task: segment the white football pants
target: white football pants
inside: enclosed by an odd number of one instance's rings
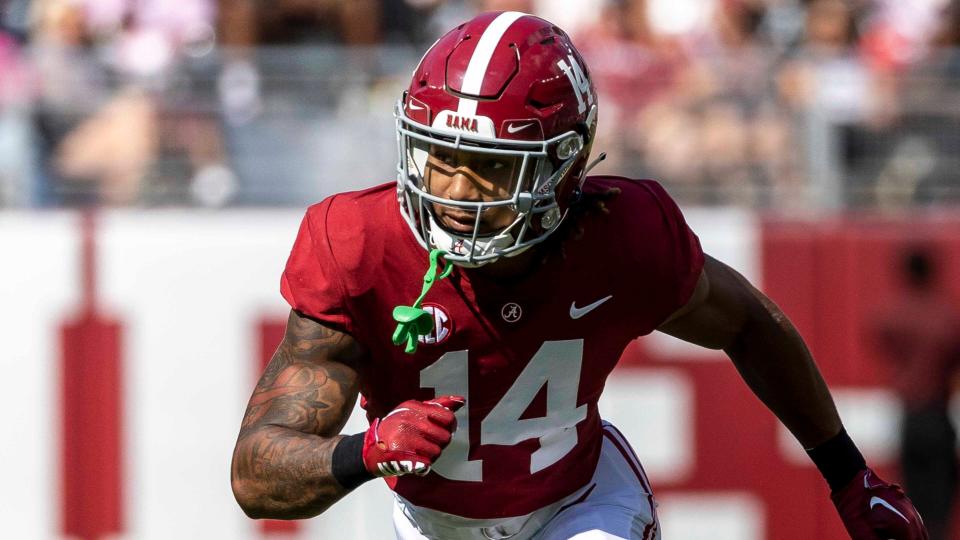
[[[613,540],[661,540],[660,529],[656,514],[656,505],[649,482],[637,457],[620,432],[610,423],[604,422],[601,455],[592,479],[583,487],[564,499],[526,515],[496,520],[472,520],[416,506],[395,494],[393,518],[398,540]]]

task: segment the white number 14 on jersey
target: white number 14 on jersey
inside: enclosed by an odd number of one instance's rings
[[[539,439],[540,448],[531,455],[530,473],[535,473],[557,462],[575,447],[578,439],[576,425],[587,417],[587,404],[576,406],[583,352],[583,339],[544,343],[500,400],[480,423],[480,445],[514,445],[533,438]],[[456,413],[458,428],[449,444],[431,469],[448,479],[463,481],[482,481],[482,461],[469,459],[469,412],[468,351],[447,352],[435,362],[420,372],[421,387],[435,389],[437,395],[451,394],[466,397],[466,406]],[[537,418],[520,419],[545,384],[546,386],[546,416]]]

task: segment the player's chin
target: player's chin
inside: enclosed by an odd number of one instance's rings
[[[469,215],[463,215],[455,218],[447,214],[439,214],[439,223],[446,231],[459,235],[472,235],[476,224],[475,216]],[[480,225],[482,231],[483,225],[481,221]]]
[[[466,211],[459,211],[435,207],[434,214],[437,222],[446,232],[461,236],[472,236],[476,227],[478,237],[488,237],[497,235],[515,219],[515,215],[510,215],[496,208],[484,210],[478,223],[476,212]]]
[[[474,234],[474,223],[467,224],[455,221],[451,222],[440,220],[440,226],[449,233],[462,237],[472,237]],[[481,222],[476,235],[478,239],[494,237],[502,232],[505,226],[494,226]]]

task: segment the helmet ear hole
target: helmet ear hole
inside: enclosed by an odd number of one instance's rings
[[[556,150],[557,158],[563,161],[569,159],[579,153],[583,148],[584,144],[582,135],[568,137],[559,143]]]

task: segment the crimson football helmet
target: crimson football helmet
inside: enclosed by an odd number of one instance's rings
[[[423,56],[395,110],[398,138],[398,190],[401,212],[419,242],[427,249],[439,248],[447,252],[446,259],[461,266],[477,266],[517,254],[546,239],[560,225],[583,183],[597,119],[597,95],[584,62],[565,32],[541,18],[518,12],[484,13],[444,34]],[[432,194],[425,182],[428,168],[436,164],[439,156],[452,171],[467,161],[483,175],[500,175],[504,196],[493,200],[456,200]],[[484,212],[505,205],[517,214],[509,225],[489,231],[480,226]],[[451,230],[436,216],[439,205],[467,219],[467,225]]]

